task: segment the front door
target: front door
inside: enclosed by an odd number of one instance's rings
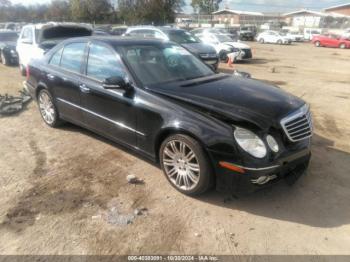
[[[85,75],[82,79],[80,85],[83,111],[85,124],[94,130],[127,145],[136,146],[136,111],[135,113],[133,94],[127,93],[121,89],[112,90],[103,88],[103,81],[108,78],[117,76],[126,77],[126,71],[124,66],[117,53],[108,46],[102,43],[93,43],[89,44],[89,51],[86,66]]]

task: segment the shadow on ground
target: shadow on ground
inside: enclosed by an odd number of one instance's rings
[[[283,182],[275,186],[250,195],[238,198],[224,198],[222,194],[216,192],[212,192],[202,197],[198,198],[199,201],[207,202],[213,205],[220,206],[225,208],[244,211],[255,215],[317,227],[330,228],[345,225],[350,223],[350,208],[349,204],[350,194],[349,190],[350,184],[350,168],[348,164],[350,161],[350,154],[339,150],[335,149],[332,141],[319,135],[315,134],[313,138],[313,154],[307,176],[303,177],[293,186],[288,186]]]

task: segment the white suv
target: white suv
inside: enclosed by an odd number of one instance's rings
[[[33,24],[24,26],[22,29],[18,39],[16,49],[18,53],[19,58],[19,62],[20,68],[22,75],[25,75],[25,69],[30,60],[34,58],[41,58],[46,52],[65,39],[73,37],[88,36],[92,35],[92,29],[89,25],[70,23],[57,23],[51,22],[46,24]]]

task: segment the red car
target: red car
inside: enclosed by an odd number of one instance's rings
[[[333,47],[345,49],[346,48],[350,48],[350,39],[346,38],[333,34],[328,34],[324,35],[319,35],[313,36],[312,41],[313,44],[317,47],[322,47],[320,46],[329,47]]]

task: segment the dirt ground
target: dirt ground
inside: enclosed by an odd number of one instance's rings
[[[350,50],[316,48],[308,44],[296,44],[292,46],[262,45],[255,43],[249,43],[254,49],[255,60],[235,65],[238,69],[250,72],[256,78],[270,82],[311,103],[315,126],[313,142],[313,155],[308,175],[302,178],[292,187],[282,184],[268,190],[236,199],[214,191],[198,198],[186,197],[173,189],[158,168],[129,151],[90,132],[69,124],[59,129],[51,129],[43,123],[35,103],[31,103],[26,110],[15,116],[0,118],[0,254],[318,254],[350,254]],[[0,66],[0,94],[8,93],[15,94],[21,89],[23,80],[17,68]],[[130,185],[125,179],[131,173],[144,180],[144,184]],[[135,208],[144,209],[141,215],[133,216]]]

